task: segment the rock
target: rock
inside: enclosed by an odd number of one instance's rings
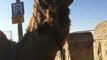
[[[103,22],[98,24],[95,29],[95,35],[94,33],[95,38],[94,36],[95,39],[94,44],[94,60],[107,60],[107,21],[105,21]]]
[[[95,38],[94,36],[95,40],[107,40],[107,21],[105,21],[103,22],[98,24],[95,29]]]
[[[69,46],[67,42],[66,42],[63,48],[64,52],[62,53],[65,54],[64,58],[65,56],[65,60],[72,60],[70,59]],[[61,60],[62,57],[60,51],[58,51],[56,56],[55,60]]]

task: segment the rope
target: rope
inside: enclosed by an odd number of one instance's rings
[[[35,2],[34,6],[39,10],[45,15],[44,9],[41,8],[39,4],[35,1]],[[34,13],[34,15],[35,15],[35,14]]]

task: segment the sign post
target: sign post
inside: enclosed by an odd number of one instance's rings
[[[12,3],[12,22],[13,24],[18,23],[18,33],[19,43],[21,40],[23,35],[22,22],[24,22],[24,15],[23,17],[24,13],[24,6],[23,2],[20,2],[20,0],[16,0],[16,3]]]

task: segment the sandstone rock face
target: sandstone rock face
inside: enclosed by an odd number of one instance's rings
[[[59,50],[56,56],[55,60],[63,60],[60,58],[65,57],[65,60],[72,60],[70,59],[69,46],[67,42],[66,42],[63,48],[64,52],[63,51],[64,56],[61,56],[61,52]]]
[[[94,44],[94,60],[107,60],[107,21],[105,21],[103,22],[98,24],[95,29],[95,35],[94,33],[95,38],[94,36],[95,39]]]
[[[95,29],[95,40],[107,40],[107,21],[105,21],[103,22],[98,24]]]
[[[89,32],[80,32],[78,33],[71,33],[69,36],[69,44],[70,50],[71,60],[94,60],[93,53],[93,37],[91,33]]]

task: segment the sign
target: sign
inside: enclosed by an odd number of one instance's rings
[[[24,15],[24,6],[23,2],[18,2],[20,3],[12,3],[12,16],[17,16]]]
[[[24,16],[13,16],[12,19],[12,24],[19,23],[25,22],[24,21]]]
[[[24,6],[23,2],[19,2],[17,3],[13,3],[11,4],[12,8],[12,24],[19,23],[25,22],[24,21],[24,15],[23,17],[24,13]]]

